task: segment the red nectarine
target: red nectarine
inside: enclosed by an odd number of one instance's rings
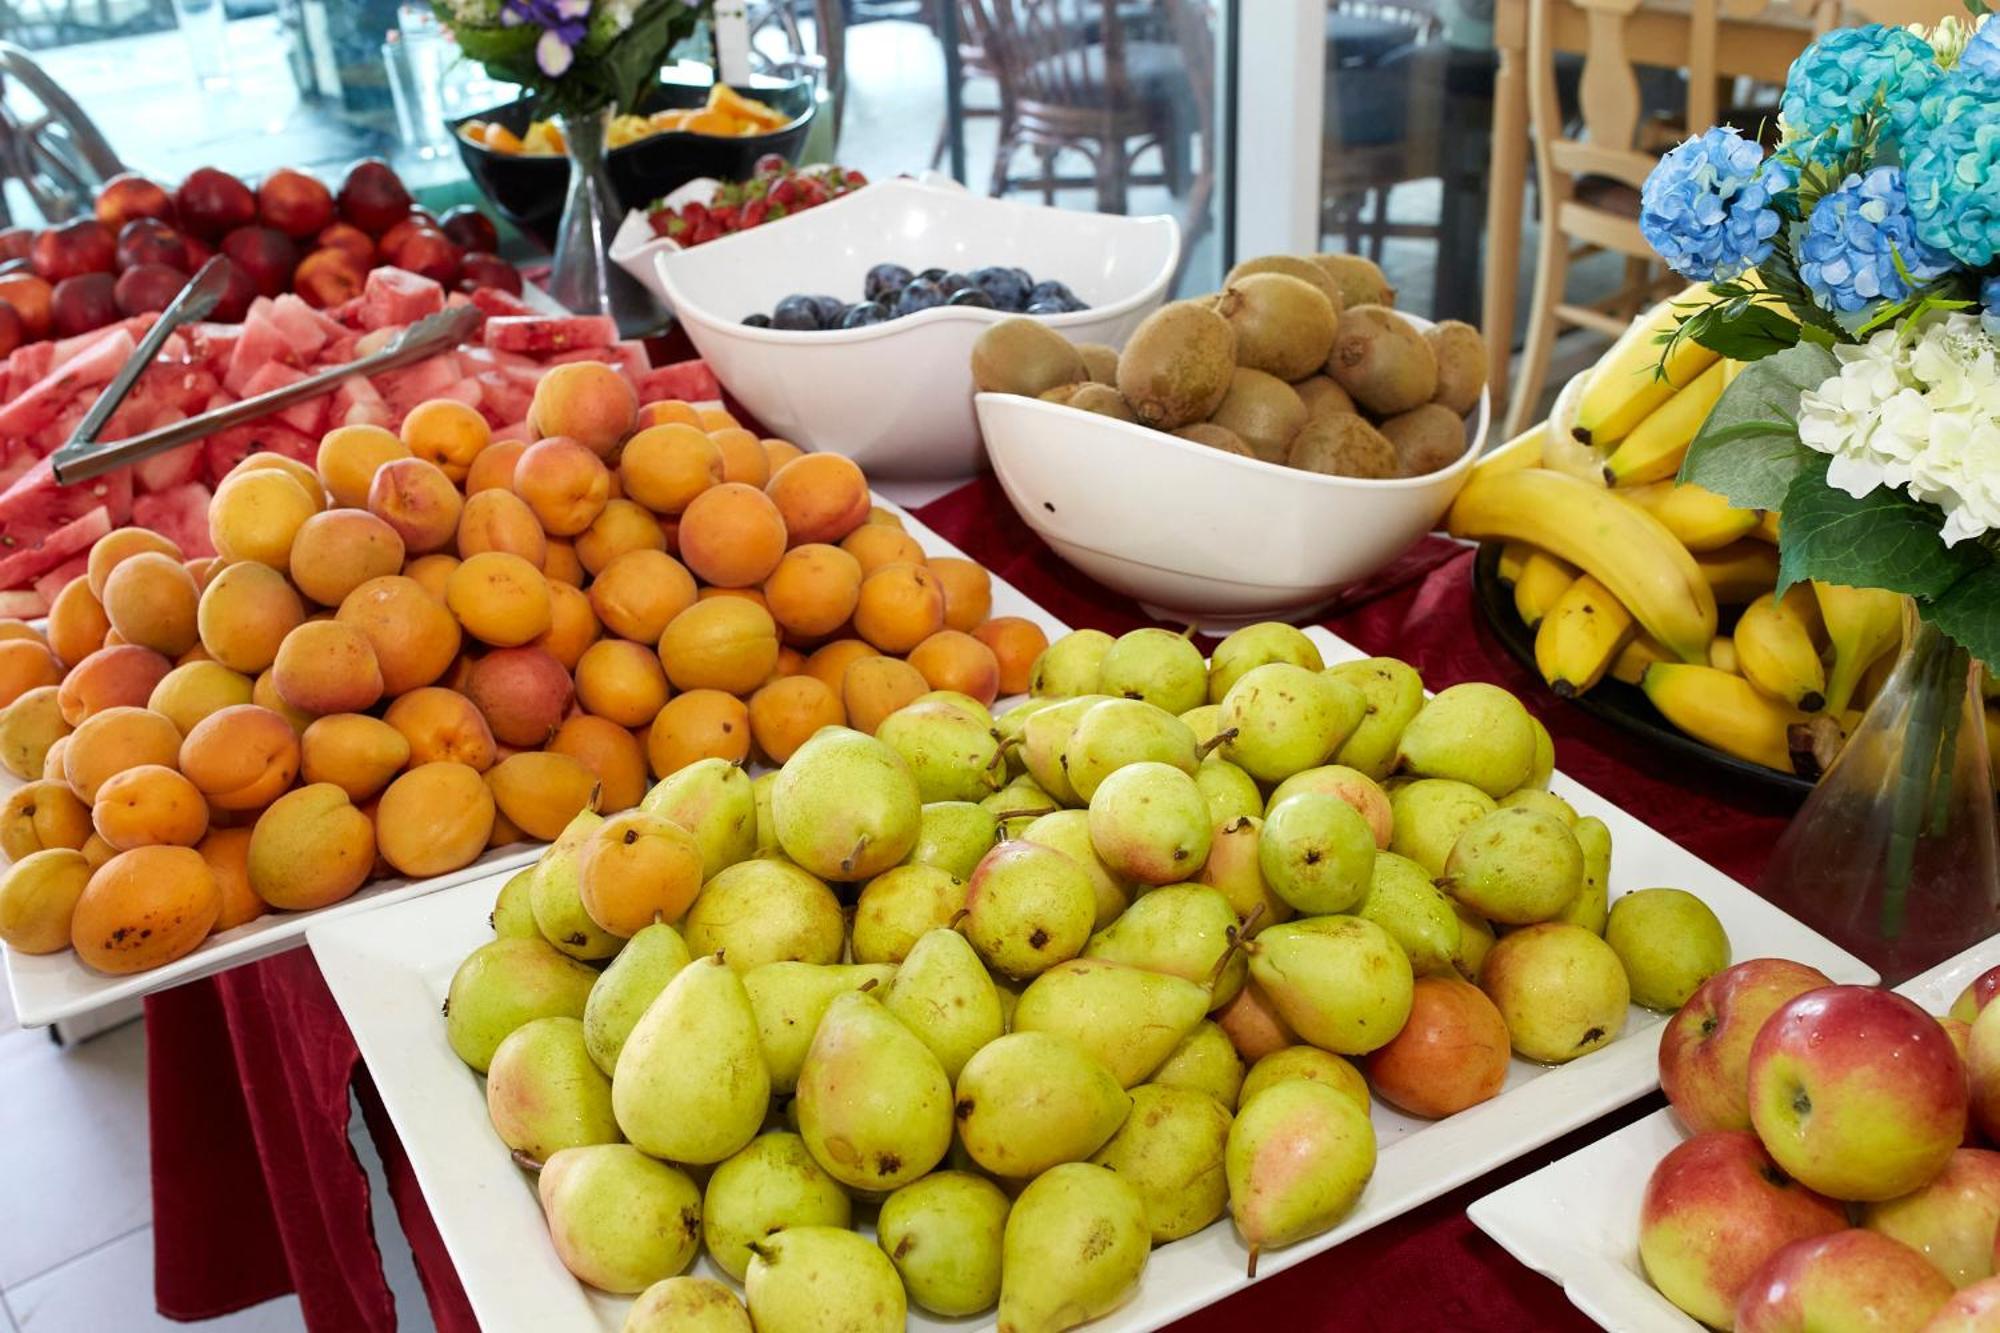
[[[112,272],[116,257],[116,237],[112,230],[94,219],[76,219],[44,231],[34,239],[31,258],[36,274],[52,283],[84,274]]]
[[[188,280],[187,275],[163,264],[143,263],[129,268],[117,279],[114,289],[114,300],[120,314],[129,317],[143,312],[164,310]]]
[[[293,285],[298,294],[315,307],[322,308],[338,305],[360,294],[366,281],[367,269],[350,251],[330,247],[314,251],[301,261],[293,275]]]
[[[523,280],[515,266],[493,254],[482,252],[470,252],[465,255],[460,265],[460,286],[468,290],[484,287],[498,288],[515,295],[522,294]]]
[[[451,284],[457,277],[462,257],[461,249],[440,231],[424,228],[411,233],[398,250],[393,261],[397,266],[444,284]]]
[[[134,218],[155,218],[170,222],[176,217],[172,198],[163,186],[136,173],[124,172],[113,177],[99,190],[95,204],[96,218],[115,233]]]
[[[222,251],[247,273],[259,294],[273,297],[285,291],[298,261],[296,248],[285,234],[269,227],[248,226],[235,229],[223,238]]]
[[[216,168],[204,167],[192,172],[176,191],[174,200],[182,227],[191,234],[211,240],[253,222],[256,217],[256,198],[241,180]]]
[[[497,230],[492,220],[475,206],[467,204],[453,207],[443,214],[438,225],[443,232],[465,250],[472,252],[496,253],[499,245]]]
[[[144,264],[157,264],[191,273],[187,243],[180,233],[168,223],[152,217],[140,217],[127,222],[117,235],[116,266],[121,271]]]
[[[259,218],[266,225],[295,238],[314,236],[335,220],[333,196],[322,182],[302,172],[288,168],[281,168],[270,175],[258,186],[257,197]]]
[[[353,225],[345,222],[334,222],[319,233],[315,243],[315,249],[338,249],[350,252],[365,268],[372,267],[376,256],[376,244],[370,236]]]
[[[387,163],[378,158],[366,158],[354,164],[344,178],[337,197],[339,213],[342,219],[355,225],[371,235],[380,236],[411,211],[411,196],[401,180]]]
[[[92,272],[66,278],[55,285],[51,305],[54,329],[58,336],[67,337],[92,331],[116,321],[120,317],[115,295],[115,281],[108,272]]]

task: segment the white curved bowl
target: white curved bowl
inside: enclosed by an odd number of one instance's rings
[[[1484,445],[1491,407],[1485,395],[1467,422],[1467,452],[1449,467],[1423,477],[1377,480],[1324,476],[1238,456],[1105,416],[1025,397],[981,392],[975,404],[995,472],[1022,519],[1066,561],[1109,588],[1133,596],[1155,618],[1222,631],[1258,620],[1295,618],[1325,605],[1344,587],[1377,572],[1434,527],[1463,485]]]
[[[971,349],[981,331],[1009,315],[970,307],[941,307],[866,328],[815,333],[753,328],[739,323],[746,313],[769,310],[786,295],[825,293],[858,300],[866,270],[880,262],[967,269],[1006,263],[1067,284],[1091,309],[1041,319],[1073,341],[1120,345],[1143,318],[1162,303],[1180,254],[1179,226],[1168,216],[1137,218],[1063,211],[898,180],[874,184],[789,219],[654,258],[662,291],[698,350],[730,392],[770,429],[805,448],[843,453],[879,479],[968,477],[981,466],[981,436],[972,410]]]

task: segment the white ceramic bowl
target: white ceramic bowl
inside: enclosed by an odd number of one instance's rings
[[[973,414],[970,354],[979,333],[1008,314],[970,307],[940,307],[858,330],[799,332],[744,326],[740,319],[797,292],[860,299],[864,275],[876,263],[969,269],[998,263],[1026,268],[1037,278],[1063,280],[1091,309],[1041,319],[1073,341],[1118,345],[1163,300],[1180,253],[1179,227],[1169,216],[1137,218],[1064,211],[899,180],[876,183],[794,217],[654,258],[663,294],[720,380],[767,428],[805,448],[845,453],[877,479],[969,477],[981,465],[981,436]]]
[[[1375,573],[1433,528],[1463,485],[1485,442],[1490,406],[1486,396],[1467,420],[1467,451],[1446,469],[1416,478],[1373,480],[1325,476],[1226,453],[1110,417],[1019,396],[981,392],[975,402],[994,470],[1022,519],[1066,561],[1109,588],[1133,596],[1157,619],[1222,631],[1258,620],[1295,618],[1328,604],[1343,587]]]

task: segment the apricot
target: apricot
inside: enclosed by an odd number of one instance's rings
[[[462,641],[459,623],[441,599],[433,598],[416,579],[399,576],[386,576],[363,583],[342,600],[336,620],[361,632],[371,646],[380,675],[382,693],[392,697],[437,681],[450,670],[459,653]],[[359,711],[352,707],[319,711]]]
[[[447,582],[446,604],[467,632],[483,642],[501,647],[524,645],[551,627],[551,608],[547,582],[537,567],[521,557],[501,551],[488,551],[466,558],[451,574]]]
[[[725,480],[723,454],[715,441],[693,424],[650,425],[628,440],[620,456],[618,474],[628,497],[648,509],[661,514],[679,515],[696,496]]]
[[[591,526],[575,538],[573,546],[580,565],[592,575],[598,574],[616,557],[634,550],[665,551],[665,536],[656,517],[642,505],[631,499],[611,499]]]
[[[235,474],[217,488],[209,507],[209,535],[217,553],[231,562],[255,561],[279,570],[287,569],[292,540],[305,521],[319,511],[319,505],[290,474],[272,469],[259,469]]]
[[[91,591],[87,575],[80,575],[66,583],[50,604],[47,623],[47,646],[63,665],[73,666],[101,646],[104,635],[111,627],[99,598]]]
[[[368,634],[352,623],[339,620],[313,620],[300,625],[287,635],[272,666],[275,689],[285,702],[301,711],[319,715],[367,710],[383,695],[384,677]]]
[[[32,779],[43,774],[49,754],[71,730],[57,687],[43,686],[26,692],[0,712],[0,765],[19,779]]]
[[[272,710],[253,703],[225,708],[200,721],[178,748],[178,767],[217,810],[258,810],[289,789],[300,765],[300,740],[288,720]]]
[[[771,461],[758,437],[741,427],[723,427],[710,435],[722,455],[724,481],[746,484],[761,488],[768,482],[772,469]]]
[[[227,562],[216,556],[207,556],[187,560],[182,562],[199,589],[205,591],[212,579],[227,566]]]
[[[51,848],[79,849],[92,833],[90,807],[76,797],[63,781],[42,778],[30,781],[15,789],[0,808],[0,855],[17,861],[35,852]]]
[[[644,404],[639,410],[636,423],[641,431],[650,427],[672,424],[681,424],[699,427],[700,417],[696,409],[684,400],[676,399],[665,399]]]
[[[363,509],[335,509],[313,516],[300,529],[294,540],[290,562],[291,577],[300,591],[321,606],[336,607],[355,588],[373,578],[401,573],[406,552],[400,534],[385,521]]]
[[[376,470],[366,498],[366,508],[397,531],[410,555],[419,555],[443,549],[454,540],[463,505],[461,494],[442,470],[425,459],[407,457],[390,460]]]
[[[145,705],[155,687],[172,667],[167,658],[151,649],[131,644],[116,644],[88,655],[64,677],[58,695],[62,717],[73,727],[95,713],[111,707]]]
[[[411,691],[393,700],[382,719],[406,740],[409,764],[418,765],[439,762],[455,762],[483,772],[498,760],[494,735],[477,706],[463,694],[439,687],[425,687]]]
[[[465,475],[463,488],[467,497],[489,490],[512,491],[514,475],[518,459],[529,443],[522,440],[504,440],[491,443],[474,458]]]
[[[896,512],[878,504],[871,506],[865,522],[869,524],[890,526],[901,529],[905,526],[902,517]]]
[[[411,451],[395,434],[377,424],[355,424],[336,427],[322,437],[316,457],[316,470],[323,485],[336,505],[353,508],[366,507],[375,472],[384,464],[411,456]]]
[[[64,773],[69,784],[79,798],[94,805],[100,786],[118,773],[147,763],[175,767],[181,744],[180,734],[166,717],[143,708],[118,705],[90,716],[73,732],[64,750]]]
[[[784,555],[763,585],[764,598],[775,622],[789,633],[814,640],[834,632],[853,615],[864,571],[854,555],[836,546],[814,543],[794,547]]]
[[[932,688],[917,669],[901,659],[883,656],[860,658],[850,664],[843,679],[841,695],[849,726],[872,736],[884,719]]]
[[[667,626],[696,602],[696,582],[680,561],[662,551],[638,550],[624,553],[608,563],[588,589],[590,604],[599,621],[611,634],[645,644],[657,644]]]
[[[131,974],[160,966],[192,952],[209,933],[221,910],[221,893],[210,870],[198,852],[189,847],[154,845],[119,852],[94,872],[77,901],[71,923],[71,941],[80,959],[95,970],[110,974]]]
[[[331,715],[314,720],[300,738],[300,773],[307,784],[330,783],[341,788],[352,801],[364,801],[377,794],[410,761],[412,745],[402,732],[384,720],[353,713]]]
[[[62,756],[67,742],[67,734],[56,738],[48,747],[44,755],[40,779],[66,782]],[[0,719],[4,718],[10,710],[0,708]],[[56,720],[60,722],[59,709]]]
[[[841,692],[846,671],[851,663],[862,658],[879,655],[878,650],[861,640],[852,638],[835,639],[819,647],[806,658],[803,668],[805,674],[812,675],[837,694]]]
[[[760,583],[774,571],[787,546],[787,527],[777,506],[761,490],[739,483],[724,483],[700,493],[681,516],[678,537],[681,558],[701,580],[720,587],[744,587]]]
[[[442,398],[425,401],[413,408],[402,422],[399,437],[412,455],[435,463],[455,483],[466,479],[471,465],[490,442],[491,432],[485,419],[476,408],[455,399]]]
[[[93,831],[81,850],[93,873],[118,853],[114,849]]]
[[[553,841],[580,811],[594,806],[598,783],[593,770],[572,756],[547,751],[525,751],[507,757],[483,775],[500,813],[527,835],[542,841]]]
[[[572,542],[559,538],[550,538],[542,565],[545,576],[555,582],[562,582],[574,587],[581,587],[584,581],[584,570]]]
[[[542,747],[560,724],[574,698],[571,677],[551,655],[536,647],[499,648],[474,662],[465,683],[465,693],[480,710],[497,741],[520,748]]]
[[[765,489],[781,514],[792,543],[824,542],[837,543],[865,521],[872,503],[865,475],[853,461],[839,454],[824,453],[801,456],[774,471]]]
[[[221,897],[221,907],[210,933],[221,933],[265,914],[268,906],[255,892],[250,883],[248,868],[248,851],[253,829],[244,828],[212,828],[196,847],[215,879]]]
[[[168,555],[177,560],[184,559],[184,554],[172,540],[149,529],[137,527],[115,528],[94,543],[87,558],[86,575],[89,591],[101,602],[110,572],[122,561],[140,553],[155,552]]]
[[[970,632],[994,653],[999,672],[999,693],[1004,696],[1025,693],[1029,688],[1033,664],[1048,645],[1047,635],[1038,624],[1023,618],[1010,616],[989,619]]]
[[[375,815],[377,848],[389,865],[405,876],[420,878],[448,873],[472,862],[486,847],[493,827],[496,807],[491,792],[477,770],[460,763],[436,762],[419,765],[398,777],[381,796]]]
[[[702,587],[697,594],[697,600],[709,600],[719,598],[733,598],[745,601],[769,611],[768,599],[760,588],[752,587],[736,588]]]
[[[249,454],[233,466],[223,479],[222,484],[239,475],[262,470],[281,472],[291,477],[313,502],[316,510],[325,510],[327,503],[327,496],[317,473],[306,464],[285,454],[261,450]]]
[[[776,438],[766,438],[760,442],[766,455],[769,475],[774,475],[788,463],[804,455],[804,451],[791,442]]]
[[[953,691],[971,696],[985,705],[991,705],[999,693],[999,664],[992,650],[971,635],[952,629],[945,629],[931,635],[910,651],[907,662],[919,671],[931,689]]]
[[[565,436],[578,442],[603,459],[611,456],[620,442],[633,432],[638,412],[637,395],[623,374],[597,361],[579,361],[548,368],[536,386],[527,419],[531,430],[540,437]]]
[[[202,793],[183,774],[163,765],[140,765],[117,773],[105,781],[99,789],[92,808],[92,824],[99,836],[118,851],[158,844],[194,847],[208,830],[209,810]]]
[[[16,640],[26,640],[48,644],[44,635],[33,626],[17,617],[0,618],[0,642]]]
[[[696,602],[673,619],[660,637],[658,651],[668,677],[677,690],[712,688],[745,695],[768,679],[777,660],[778,643],[775,623],[765,609],[742,599],[722,598]]]
[[[166,716],[184,736],[200,721],[220,709],[252,702],[253,682],[251,678],[212,661],[202,660],[176,666],[155,687],[147,702],[149,708]]]
[[[569,755],[594,773],[599,789],[596,810],[607,815],[637,805],[647,790],[647,761],[644,749],[632,732],[605,719],[587,714],[577,714],[565,720],[545,748],[551,753]]]
[[[260,673],[272,664],[285,637],[306,618],[303,601],[282,572],[268,565],[245,562],[226,566],[212,578],[198,602],[197,625],[201,641],[211,658],[232,670],[248,674]]]
[[[61,684],[63,672],[56,655],[41,641],[33,639],[9,639],[0,642],[0,708],[10,704],[30,689]]]
[[[858,563],[864,576],[890,564],[899,563],[925,564],[926,558],[921,544],[897,527],[865,522],[841,541],[840,549],[850,554]]]
[[[695,408],[699,423],[704,431],[713,432],[722,429],[740,427],[741,423],[735,416],[724,407],[713,405],[706,405]]]
[[[464,559],[486,552],[505,552],[522,558],[539,571],[547,552],[547,536],[527,503],[509,490],[488,489],[469,495],[461,513],[456,542],[458,555]]]
[[[810,675],[796,675],[775,680],[763,686],[751,697],[748,707],[752,735],[759,749],[775,764],[782,764],[821,727],[845,725],[845,715],[840,699],[820,681]]]
[[[925,565],[899,562],[881,567],[863,580],[853,618],[856,634],[886,653],[906,653],[944,626],[944,598],[940,583]]]
[[[141,552],[119,563],[106,580],[103,607],[112,627],[125,642],[153,649],[169,658],[178,657],[197,642],[197,607],[200,595],[193,580],[179,559],[159,552]],[[0,645],[0,696],[4,696],[8,673],[6,651],[35,647],[16,643]],[[54,658],[44,649],[37,649],[51,671],[55,670]]]
[[[496,809],[493,825],[488,838],[488,849],[496,848],[524,840],[526,836],[521,830]]]
[[[301,735],[316,715],[296,708],[284,701],[276,691],[274,671],[267,669],[253,681],[252,703],[276,714],[286,721],[296,735]]]
[[[246,869],[251,889],[270,906],[289,911],[325,906],[348,897],[368,879],[375,863],[376,833],[372,820],[352,804],[343,789],[330,783],[317,783],[285,793],[262,812],[252,830],[246,856]]]
[[[444,551],[425,555],[407,562],[402,575],[415,581],[432,597],[441,604],[445,601],[445,591],[450,573],[460,562],[459,557]]]
[[[750,711],[739,698],[721,690],[692,690],[669,699],[646,732],[646,758],[656,778],[663,778],[701,759],[722,759],[737,765],[750,757]]]
[[[600,637],[601,629],[589,599],[582,591],[567,584],[550,582],[548,586],[551,611],[550,628],[531,642],[552,655],[567,670],[574,672],[584,652]]]
[[[592,644],[583,654],[575,669],[577,699],[588,712],[628,728],[649,725],[666,701],[669,693],[665,674],[657,655],[644,645],[621,639],[605,639]]]
[[[54,954],[70,947],[73,913],[94,869],[80,851],[68,848],[56,848],[30,853],[0,873],[0,939],[19,954]]]
[[[527,502],[548,534],[570,537],[587,529],[610,499],[610,474],[602,458],[577,440],[564,437],[544,438],[526,448],[517,461],[513,481],[514,492]]]
[[[992,597],[992,580],[987,570],[973,561],[958,557],[938,557],[928,561],[928,567],[941,585],[945,601],[945,620],[947,628],[970,633],[990,617]]]

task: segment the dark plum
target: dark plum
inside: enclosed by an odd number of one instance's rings
[[[919,276],[903,289],[896,299],[893,312],[896,317],[909,315],[944,304],[946,295],[940,286],[934,281]]]
[[[995,308],[1018,313],[1025,307],[1030,286],[1022,281],[1016,271],[1007,267],[991,266],[976,270],[970,275],[972,283],[991,299]]]
[[[908,284],[912,277],[911,271],[901,265],[893,263],[881,263],[872,267],[865,277],[863,287],[864,297],[870,301],[881,301],[887,294],[891,294]]]
[[[916,276],[927,281],[938,282],[946,276],[947,271],[941,268],[933,267],[921,271]]]
[[[818,331],[824,327],[820,306],[817,298],[793,294],[778,302],[770,317],[770,327],[783,330],[800,331]]]
[[[819,294],[809,298],[817,305],[820,318],[820,328],[836,328],[850,303],[829,295]]]
[[[993,300],[985,291],[975,286],[969,286],[953,293],[947,300],[946,304],[952,306],[965,306],[989,309],[995,308]]]
[[[744,317],[741,323],[746,326],[760,328],[767,328],[772,326],[772,320],[770,315],[761,312],[757,312]]]
[[[1033,286],[1028,297],[1030,305],[1049,303],[1059,304],[1067,310],[1075,310],[1084,308],[1082,304],[1064,283],[1054,280],[1043,280]]]
[[[892,318],[888,309],[877,301],[869,301],[847,307],[837,327],[844,329],[859,328],[886,322]]]
[[[936,280],[941,288],[949,295],[954,294],[973,286],[971,279],[962,273],[954,271],[943,274]]]
[[[1058,315],[1070,312],[1070,307],[1058,301],[1044,301],[1030,304],[1024,313],[1031,315]]]

